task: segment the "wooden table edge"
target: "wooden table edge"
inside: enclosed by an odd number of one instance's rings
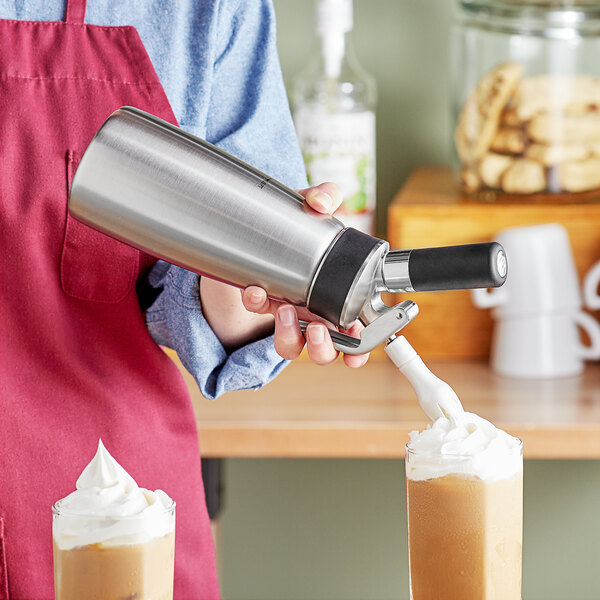
[[[354,427],[324,426],[316,424],[300,424],[296,426],[258,425],[213,423],[199,426],[198,431],[202,456],[209,458],[249,458],[400,459],[404,458],[404,448],[409,432],[418,427],[394,426],[387,425]],[[600,424],[583,428],[579,426],[541,427],[537,425],[528,426],[508,424],[502,428],[524,441],[524,459],[594,460],[600,458]],[[553,441],[547,442],[550,433]]]

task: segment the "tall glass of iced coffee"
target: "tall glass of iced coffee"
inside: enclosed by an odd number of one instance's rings
[[[410,587],[412,600],[521,600],[522,546],[522,444],[519,440],[496,428],[489,422],[471,413],[464,413],[454,420],[442,417],[422,432],[413,432],[406,448],[406,462]]]
[[[53,528],[55,600],[173,600],[175,516],[175,503],[161,490],[152,491],[141,488],[110,455],[100,441],[96,455],[77,480],[77,490],[53,505]]]

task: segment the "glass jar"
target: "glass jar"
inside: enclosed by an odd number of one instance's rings
[[[493,454],[499,461],[486,473],[482,469],[489,459],[489,454],[454,454],[432,450],[416,449],[410,441],[406,446],[405,470],[406,474],[410,600],[442,600],[494,598],[505,600],[521,600],[523,508],[523,472],[522,443],[503,455]]]
[[[459,0],[452,30],[452,79],[453,143],[456,174],[464,191],[477,195],[482,200],[495,200],[500,194],[552,196],[564,200],[600,197],[600,1],[579,1]]]

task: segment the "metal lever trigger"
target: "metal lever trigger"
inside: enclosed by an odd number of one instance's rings
[[[386,310],[383,314],[375,319],[362,330],[359,338],[354,337],[336,330],[328,329],[335,348],[339,351],[348,354],[361,354],[369,352],[387,340],[407,325],[418,313],[418,307],[413,301],[407,300]],[[305,333],[308,325],[307,321],[299,320],[300,329]]]

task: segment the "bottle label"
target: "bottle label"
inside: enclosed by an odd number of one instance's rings
[[[369,233],[374,233],[375,213],[375,116],[372,111],[338,114],[332,114],[307,107],[300,107],[295,113],[294,118],[297,134],[304,158],[309,184],[314,185],[327,181],[332,181],[340,187],[344,198],[344,203],[336,215],[347,226],[351,226]]]

